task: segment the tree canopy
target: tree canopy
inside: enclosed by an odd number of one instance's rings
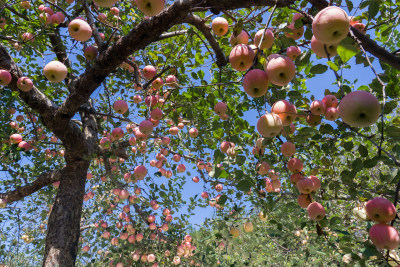
[[[180,265],[215,266],[286,266],[325,265],[396,266],[400,264],[397,248],[400,242],[397,211],[400,186],[400,124],[398,102],[399,97],[400,45],[399,30],[400,2],[390,0],[339,1],[311,0],[307,1],[285,0],[182,0],[178,1],[150,0],[119,1],[113,0],[44,0],[0,1],[0,124],[0,264],[22,266],[165,266]],[[190,218],[212,210],[214,214],[201,223]]]

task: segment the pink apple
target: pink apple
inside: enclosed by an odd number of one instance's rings
[[[257,164],[256,167],[258,174],[263,175],[269,174],[268,173],[268,172],[270,168],[269,164],[267,162],[263,161],[263,162]]]
[[[375,224],[370,228],[369,233],[370,238],[373,243],[377,248],[384,249],[388,249],[390,250],[395,249],[399,246],[400,240],[399,234],[397,230],[393,227],[389,225],[385,224]]]
[[[199,177],[195,176],[197,177],[194,177],[192,178],[193,182],[198,183],[199,181]]]
[[[295,61],[297,57],[301,55],[301,49],[297,46],[291,46],[286,49],[286,53],[287,57],[294,61]]]
[[[322,119],[320,115],[308,114],[306,118],[306,120],[307,124],[311,126],[311,127],[315,127],[320,124]]]
[[[137,166],[134,170],[134,173],[133,174],[135,178],[135,179],[139,180],[143,180],[145,176],[146,176],[148,172],[146,167],[142,165]]]
[[[338,43],[346,37],[349,32],[350,22],[349,16],[347,14],[344,10],[336,6],[329,6],[320,11],[313,19],[312,27],[313,33],[316,39],[321,42],[327,44]]]
[[[272,114],[266,114],[260,117],[257,123],[257,131],[264,137],[274,137],[279,134],[283,126],[282,127],[282,122],[279,116],[271,113]]]
[[[260,97],[266,94],[268,89],[269,82],[268,77],[265,71],[258,69],[253,69],[248,72],[245,76],[243,82],[243,86],[246,93],[252,97]]]
[[[111,7],[119,0],[95,0],[94,3],[99,6],[102,7]],[[70,0],[68,1],[72,1],[68,3],[72,3],[73,1],[74,0]]]
[[[309,176],[308,179],[310,179],[313,183],[313,187],[312,191],[315,192],[319,190],[321,186],[321,181],[318,179],[319,178],[313,175]]]
[[[145,120],[140,123],[139,128],[140,132],[146,135],[151,134],[153,130],[154,126],[152,122],[148,120]]]
[[[308,178],[303,178],[305,179],[298,180],[297,184],[296,185],[299,191],[303,194],[311,194],[309,193],[313,192],[314,186],[314,184],[312,180]]]
[[[283,126],[288,126],[296,119],[297,115],[297,110],[295,106],[287,100],[281,100],[274,103],[270,111],[280,117]]]
[[[254,43],[258,48],[262,49],[262,50],[271,48],[273,44],[274,40],[274,36],[273,32],[269,29],[265,30],[265,33],[264,30],[265,29],[262,29],[257,32],[254,39]],[[264,36],[261,44],[261,41],[263,34],[265,35]]]
[[[307,212],[311,220],[318,221],[322,220],[325,216],[325,210],[323,206],[319,203],[318,202],[314,202],[310,204],[309,205],[307,208]]]
[[[150,80],[150,79],[154,78],[156,74],[156,70],[154,66],[149,65],[147,66],[143,69],[143,75],[145,78]]]
[[[219,115],[222,115],[227,113],[228,108],[226,103],[222,102],[218,102],[214,107],[214,111]]]
[[[174,154],[173,159],[172,157],[173,161],[178,162],[181,160],[181,156],[178,154]]]
[[[6,21],[5,18],[1,17],[0,20],[0,28],[3,29],[4,29],[6,25]]]
[[[295,27],[295,22],[293,22],[288,25],[288,29],[289,29],[288,33],[286,33],[286,37],[296,40],[300,39],[303,36],[304,32],[304,26],[301,26],[298,28]]]
[[[220,17],[216,17],[218,18],[213,19],[212,24],[212,30],[217,36],[221,36],[225,35],[228,31],[228,21],[224,18]]]
[[[189,131],[189,136],[193,138],[197,137],[198,135],[198,130],[195,128],[191,128]]]
[[[178,81],[176,76],[174,75],[168,75],[166,78],[166,85],[170,86],[171,87],[175,87],[179,84],[177,84]]]
[[[96,47],[92,46],[89,46],[84,49],[84,55],[87,60],[93,60],[97,57],[98,53],[98,49]]]
[[[44,67],[43,72],[46,78],[51,82],[57,83],[63,81],[66,77],[68,73],[68,70],[66,66],[62,63],[58,61],[51,61]]]
[[[375,123],[378,119],[381,111],[381,107],[378,99],[372,94],[368,92],[364,91],[355,91],[346,95],[340,102],[338,109],[339,115],[344,122],[349,125],[355,127],[367,127]]]
[[[302,194],[298,196],[297,199],[299,206],[303,208],[307,208],[312,202],[312,196],[309,194]]]
[[[177,167],[177,172],[180,173],[185,172],[186,168],[184,164],[179,164]]]
[[[164,8],[165,4],[164,0],[135,0],[136,5],[139,10],[144,14],[147,16],[155,16],[162,12],[162,11]]]
[[[295,153],[296,149],[294,144],[291,142],[286,142],[281,145],[281,151],[284,156],[288,157],[292,157]]]
[[[163,83],[163,80],[159,77],[155,79],[152,83],[152,87],[157,90],[158,90],[162,87]]]
[[[313,36],[311,40],[311,50],[318,56],[322,58],[328,58],[328,56],[331,58],[337,55],[337,49],[338,43],[326,44],[319,41]]]
[[[234,47],[230,53],[229,59],[230,65],[231,63],[232,68],[238,71],[244,71],[250,68],[253,63],[253,62],[255,55],[254,51],[250,48],[250,46],[243,44],[239,44]]]
[[[296,71],[295,65],[292,60],[285,56],[277,56],[274,54],[269,56],[265,65],[264,64],[264,69],[268,77],[270,82],[275,85],[282,86],[286,85],[294,78]]]
[[[175,126],[174,126],[169,129],[169,133],[172,135],[177,135],[179,131],[179,128]]]
[[[338,105],[338,101],[337,98],[333,95],[327,95],[321,100],[325,103],[326,107],[327,108],[331,107],[335,107],[335,109]]]
[[[127,103],[123,100],[118,100],[114,102],[113,107],[115,112],[119,114],[123,114],[127,112],[128,111],[128,107]]]
[[[314,100],[311,105],[310,108],[311,113],[315,115],[321,115],[325,113],[326,109],[325,103],[323,101],[319,100]]]
[[[11,82],[12,78],[11,74],[8,71],[4,70],[0,70],[0,85],[7,85]]]
[[[205,199],[209,197],[209,194],[206,192],[202,192],[201,195],[202,198]]]
[[[12,144],[16,144],[20,143],[23,140],[21,135],[19,134],[12,134],[10,137],[10,141]]]
[[[145,103],[148,107],[149,106],[153,107],[157,105],[159,98],[159,96],[157,95],[155,96],[147,96],[145,99]]]
[[[151,118],[155,120],[159,120],[162,119],[163,113],[161,109],[157,108],[153,109],[150,113]]]
[[[303,163],[300,159],[296,158],[293,158],[289,160],[287,164],[287,168],[292,172],[294,173],[301,172],[303,168]]]
[[[22,41],[26,42],[30,41],[28,42],[34,42],[35,40],[34,35],[32,33],[26,32],[24,33],[23,33],[21,37]]]
[[[367,214],[370,219],[379,223],[383,223],[383,224],[391,222],[396,216],[396,209],[392,202],[384,198],[380,197],[375,197],[377,198],[372,199],[367,202],[365,206],[365,210]]]
[[[326,109],[325,114],[324,114],[326,119],[330,121],[334,121],[339,117],[339,113],[337,109],[338,108],[332,107],[330,107]]]
[[[248,44],[249,38],[249,37],[246,31],[242,30],[238,36],[234,36],[234,32],[230,37],[229,41],[231,45],[233,47],[239,44]]]
[[[215,186],[215,189],[217,192],[221,192],[223,189],[223,185],[222,184],[218,184]]]
[[[142,97],[140,95],[136,95],[133,97],[134,103],[140,103],[142,101]]]
[[[290,180],[293,185],[297,185],[298,181],[299,181],[305,178],[301,173],[295,173],[290,176]]]
[[[69,33],[71,37],[78,41],[84,42],[89,40],[91,38],[92,34],[92,30],[89,24],[85,21],[81,19],[76,18],[69,23],[68,28]]]
[[[122,129],[118,127],[114,129],[113,130],[111,134],[112,139],[117,140],[121,139],[124,135],[124,133]]]

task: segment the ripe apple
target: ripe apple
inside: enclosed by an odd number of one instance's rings
[[[301,49],[297,46],[291,46],[286,49],[286,53],[287,57],[291,59],[293,61],[295,61],[297,57],[301,55]]]
[[[309,193],[313,192],[314,186],[314,184],[312,180],[308,178],[304,178],[304,179],[299,180],[296,185],[299,191],[303,194],[311,194]]]
[[[320,11],[313,19],[312,28],[313,33],[316,39],[321,42],[327,44],[338,43],[346,37],[349,32],[350,22],[349,16],[347,14],[344,10],[336,6],[329,6]]]
[[[218,18],[213,19],[211,27],[212,27],[212,31],[218,36],[222,36],[226,34],[228,31],[228,22],[225,18],[221,17],[216,17]]]
[[[124,135],[124,133],[122,129],[118,127],[114,129],[113,130],[111,134],[112,139],[117,140],[121,139]]]
[[[191,128],[189,131],[189,136],[193,138],[197,137],[198,135],[198,130],[195,128]]]
[[[301,27],[295,28],[295,23],[298,19],[302,17],[303,15],[299,13],[297,13],[293,15],[293,22],[288,25],[289,32],[287,34],[286,32],[286,37],[289,38],[296,40],[300,39],[302,37],[304,33],[304,27],[303,25],[299,26]]]
[[[192,178],[193,182],[198,183],[199,181],[199,177],[195,176],[197,177],[194,177]]]
[[[246,93],[252,97],[260,97],[266,94],[268,89],[268,82],[269,84],[268,77],[266,73],[266,72],[259,69],[253,69],[248,72],[245,76],[243,82],[243,86]]]
[[[296,149],[294,144],[291,142],[286,142],[281,145],[281,151],[284,156],[288,157],[292,157],[295,153]]]
[[[240,34],[238,36],[234,36],[234,33],[231,34],[229,41],[230,43],[233,47],[239,44],[248,44],[249,38],[249,37],[246,31],[242,30]]]
[[[179,128],[175,126],[171,127],[170,126],[169,133],[172,135],[177,135],[179,131]]]
[[[257,32],[254,39],[254,44],[260,49],[265,50],[263,49],[268,49],[271,47],[272,47],[274,40],[274,36],[273,32],[269,29],[265,30],[265,33],[264,30],[265,29],[262,29]],[[264,36],[262,42],[261,44],[261,39],[263,35],[264,34]]]
[[[264,69],[268,77],[270,82],[275,85],[282,86],[286,85],[294,78],[296,70],[293,61],[286,56],[277,56],[274,54],[269,56],[264,66]]]
[[[8,71],[4,70],[0,70],[0,85],[7,85],[11,82],[12,78],[11,74]]]
[[[160,77],[156,79],[152,82],[152,87],[157,90],[158,90],[162,87],[163,83],[163,81]]]
[[[68,28],[69,33],[71,37],[78,41],[84,42],[90,39],[92,35],[92,30],[90,26],[87,22],[82,19],[80,19],[76,18],[69,23]]]
[[[11,144],[17,144],[21,142],[23,140],[21,135],[19,134],[13,134],[10,136],[10,140]]]
[[[20,6],[24,9],[29,9],[31,7],[31,3],[28,1],[22,1],[21,3],[20,1]]]
[[[299,206],[303,208],[307,208],[312,202],[312,196],[309,194],[302,194],[298,196],[297,199]]]
[[[287,100],[281,100],[274,103],[271,109],[271,112],[279,116],[282,122],[283,127],[284,126],[288,126],[296,119],[297,115],[297,110],[295,106]]]
[[[297,185],[298,181],[304,179],[305,177],[300,173],[295,173],[290,176],[290,180],[293,185]]]
[[[339,114],[337,108],[333,107],[330,107],[326,109],[325,114],[325,118],[330,121],[335,121],[339,116]]]
[[[319,203],[318,202],[314,202],[310,204],[309,205],[307,208],[307,212],[311,220],[318,221],[322,220],[325,216],[325,210],[323,206]]]
[[[366,34],[366,25],[363,23],[354,23],[352,26],[357,30],[364,34]]]
[[[400,239],[399,234],[397,230],[391,226],[386,224],[375,224],[370,228],[369,232],[370,238],[373,243],[377,248],[384,249],[389,249],[389,250],[397,248],[400,242]]]
[[[314,127],[320,124],[322,119],[320,115],[318,115],[308,114],[306,118],[306,120],[307,124],[311,126],[312,127]]]
[[[316,176],[312,175],[307,178],[310,179],[313,183],[313,190],[311,191],[315,192],[319,190],[321,186],[321,182]]]
[[[300,159],[296,158],[293,158],[289,160],[287,164],[287,168],[294,173],[301,172],[303,168],[303,163]]]
[[[92,46],[89,46],[84,49],[84,55],[87,60],[93,60],[97,57],[98,53],[98,49],[96,47]]]
[[[260,134],[264,137],[274,137],[279,134],[283,126],[282,127],[282,122],[279,116],[275,114],[271,113],[272,114],[266,114],[260,117],[257,123],[257,129]]]
[[[328,58],[328,55],[330,58],[337,55],[337,48],[338,44],[336,43],[329,44],[325,44],[319,41],[313,36],[311,40],[311,50],[318,56],[322,58]],[[325,49],[326,46],[326,51]]]
[[[331,107],[335,107],[335,109],[338,105],[338,101],[336,97],[337,96],[331,95],[327,95],[321,100],[325,103],[326,107],[327,108]]]
[[[139,124],[139,128],[140,132],[146,135],[151,134],[153,130],[154,127],[152,122],[149,120],[145,120],[143,121]]]
[[[115,112],[119,114],[123,114],[127,112],[128,111],[128,107],[127,103],[123,100],[119,100],[115,101],[113,105],[114,109]]]
[[[146,167],[142,165],[138,165],[140,166],[135,167],[133,175],[134,175],[135,179],[139,180],[143,180],[145,176],[146,176],[148,172]]]
[[[134,101],[134,103],[140,103],[142,101],[142,97],[139,95],[135,95],[133,99]]]
[[[28,42],[34,42],[35,40],[34,35],[32,33],[26,32],[24,33],[23,33],[21,37],[22,41],[26,42],[30,41]]]
[[[229,59],[230,65],[231,63],[232,68],[238,71],[244,71],[250,68],[253,63],[253,62],[255,55],[254,51],[248,45],[244,44],[239,44],[234,47],[230,53]]]
[[[392,202],[384,198],[380,197],[376,197],[376,198],[370,200],[366,203],[365,208],[367,214],[370,219],[379,223],[383,224],[388,223],[393,220],[396,216],[396,209]]]
[[[182,173],[185,172],[186,168],[184,164],[179,164],[177,167],[177,171],[178,173]]]
[[[326,109],[325,103],[323,101],[319,100],[314,100],[311,105],[310,108],[311,113],[315,115],[321,115],[325,113]]]
[[[256,168],[258,173],[261,175],[264,175],[268,174],[270,167],[268,163],[264,161],[262,162],[257,164]]]
[[[201,195],[202,198],[205,199],[209,197],[209,194],[206,192],[202,192]]]
[[[62,63],[58,61],[51,61],[44,67],[43,72],[45,76],[50,82],[54,82],[55,83],[60,82],[66,78],[68,71],[67,67]]]
[[[156,74],[156,70],[154,66],[149,65],[144,68],[143,69],[143,75],[145,78],[150,80],[150,79],[154,78]]]
[[[135,0],[137,6],[139,10],[147,16],[155,16],[162,12],[162,11],[164,8],[165,4],[164,0]]]
[[[367,127],[375,123],[378,119],[380,115],[381,109],[379,101],[374,95],[368,92],[364,91],[355,91],[346,95],[340,102],[338,109],[339,115],[345,123],[351,126],[356,127]]]
[[[218,102],[214,107],[214,111],[219,115],[222,115],[227,113],[228,108],[226,103],[222,102]]]

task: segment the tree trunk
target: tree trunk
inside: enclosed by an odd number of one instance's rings
[[[78,251],[78,246],[80,234],[80,224],[83,201],[83,197],[85,190],[86,175],[91,161],[80,160],[67,164],[66,171],[62,177],[56,198],[49,218],[47,236],[46,235],[45,253],[43,262],[43,266],[53,267],[58,266],[66,267],[70,266],[74,266]]]

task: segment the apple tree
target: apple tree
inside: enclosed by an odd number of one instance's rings
[[[395,250],[399,244],[397,209],[400,186],[398,84],[400,66],[399,47],[399,4],[395,1],[255,0],[182,0],[178,1],[148,0],[127,1],[103,0],[25,1],[2,1],[0,12],[0,69],[1,149],[0,208],[1,229],[0,262],[23,265],[64,266],[84,265],[139,266],[148,265],[214,264],[211,242],[240,236],[242,230],[235,227],[261,210],[270,219],[256,227],[260,230],[265,227],[278,254],[270,256],[273,250],[265,250],[252,264],[277,261],[277,256],[300,248],[298,243],[290,244],[295,231],[313,233],[316,244],[302,243],[304,252],[289,259],[295,263],[313,257],[312,262],[321,262],[323,256],[314,254],[319,245],[334,263],[349,253],[352,260],[377,263],[398,262]],[[187,234],[193,221],[189,217],[211,209],[217,213],[212,222],[226,231],[212,235],[216,229],[194,231],[194,238]],[[238,246],[227,252],[231,264],[240,259],[236,253]],[[246,232],[255,226],[247,223]],[[248,244],[245,251],[255,250]]]

